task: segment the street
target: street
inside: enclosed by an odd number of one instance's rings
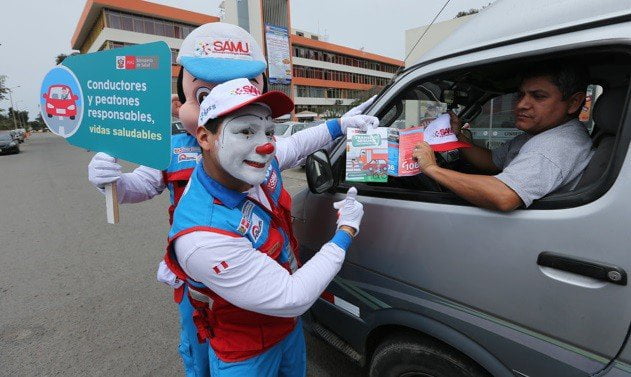
[[[143,203],[120,206],[120,225],[106,224],[104,197],[87,181],[87,166],[93,153],[69,145],[62,138],[48,133],[33,135],[21,147],[21,154],[0,156],[0,226],[2,230],[0,252],[0,376],[183,376],[178,349],[179,338],[177,306],[172,302],[172,290],[156,281],[155,272],[166,246],[168,193]],[[307,334],[308,376],[361,376],[362,369],[324,342]],[[294,193],[304,186],[304,171],[297,169],[285,173],[287,188]],[[125,172],[134,169],[132,165],[123,163]]]

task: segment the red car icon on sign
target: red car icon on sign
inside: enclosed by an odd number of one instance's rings
[[[43,96],[46,100],[46,112],[49,118],[53,117],[53,116],[68,117],[72,120],[75,119],[77,112],[76,101],[79,97],[77,95],[73,94],[69,86],[61,84],[57,85],[51,85]]]

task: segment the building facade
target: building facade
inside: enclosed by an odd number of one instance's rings
[[[175,82],[179,68],[175,64],[175,59],[183,39],[196,27],[205,23],[223,21],[241,26],[252,34],[265,52],[269,65],[267,74],[270,80],[270,89],[283,91],[295,101],[296,108],[291,117],[305,120],[315,117],[332,117],[341,115],[359,100],[364,99],[379,91],[403,65],[402,61],[327,42],[323,36],[292,29],[290,22],[290,5],[288,0],[225,0],[220,9],[220,17],[216,17],[140,0],[87,0],[71,42],[72,48],[84,53],[162,40],[166,42],[172,51],[173,92],[176,87]]]

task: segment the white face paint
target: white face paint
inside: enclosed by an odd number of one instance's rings
[[[258,104],[253,104],[237,111],[223,119],[220,134],[216,144],[218,160],[223,169],[235,178],[252,185],[257,185],[263,182],[267,171],[275,154],[274,127],[271,116],[271,110],[266,106]],[[269,143],[273,145],[273,149],[268,148],[267,153],[257,153],[255,149]]]

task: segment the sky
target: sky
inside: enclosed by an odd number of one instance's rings
[[[3,7],[3,16],[0,25],[0,75],[7,75],[6,85],[12,89],[13,105],[17,110],[28,110],[32,121],[38,113],[39,88],[44,76],[55,65],[55,58],[59,53],[71,53],[70,42],[86,0],[22,0],[6,2]],[[403,60],[405,56],[405,31],[430,23],[447,0],[290,0],[292,28],[327,35],[330,42]],[[217,16],[219,0],[152,0],[154,2]],[[482,7],[492,0],[450,0],[436,22],[453,18],[458,11]],[[0,102],[0,109],[7,110],[11,105],[9,99]]]

